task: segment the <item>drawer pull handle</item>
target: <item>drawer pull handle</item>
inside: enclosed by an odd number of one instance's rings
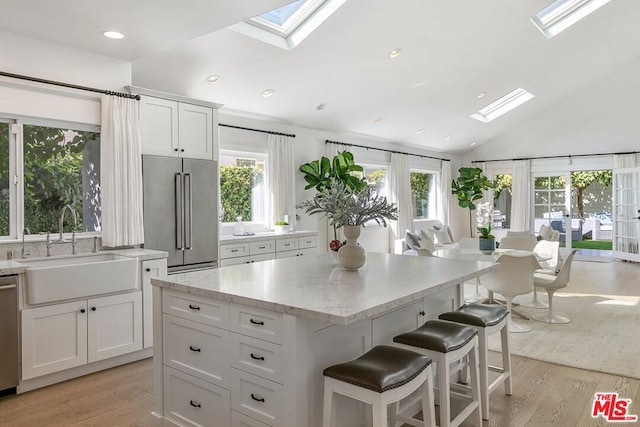
[[[252,399],[259,402],[265,402],[265,399],[264,398],[256,397],[252,392],[251,397]]]
[[[200,307],[198,306],[194,306],[196,305],[189,304],[189,308],[193,310],[199,311],[200,309]]]
[[[147,272],[151,272],[151,269],[150,268],[146,268],[145,271]]]
[[[425,311],[421,310],[419,313],[420,316],[424,316],[426,315]]]
[[[190,405],[196,408],[201,408],[202,405],[199,403],[192,400],[190,400]]]
[[[255,321],[252,317],[250,320],[250,324],[251,323],[255,325],[257,325],[264,326],[264,321]]]
[[[201,352],[201,349],[196,347],[190,346],[189,345],[190,350],[194,352]]]
[[[259,360],[263,361],[266,359],[262,356],[256,356],[252,353],[251,352],[250,357],[255,360]]]
[[[260,246],[257,248],[261,249],[265,249],[267,247],[265,246]]]
[[[238,249],[234,249],[230,251],[233,253],[235,253],[239,251]]]
[[[283,245],[286,247],[288,247],[292,245],[288,243],[287,243]]]

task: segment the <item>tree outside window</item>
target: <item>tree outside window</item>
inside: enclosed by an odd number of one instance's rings
[[[260,222],[265,220],[266,192],[265,180],[266,160],[262,158],[226,153],[221,155],[220,166],[220,196],[222,208],[222,222],[235,222],[239,216],[244,221]]]
[[[429,194],[433,176],[433,174],[422,172],[410,172],[411,194],[414,218],[429,218]]]

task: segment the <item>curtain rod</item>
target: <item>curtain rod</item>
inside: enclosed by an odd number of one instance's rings
[[[449,159],[441,158],[430,156],[410,153],[392,150],[380,148],[371,147],[355,144],[341,142],[329,140],[325,140],[325,144],[330,143],[347,146],[362,148],[369,150],[374,150],[392,153],[408,155],[417,157],[434,159],[444,161],[452,161]]]
[[[586,157],[591,157],[607,155],[615,155],[636,154],[640,152],[634,151],[628,152],[617,152],[605,153],[583,154],[565,155],[547,156],[531,157],[527,157],[508,159],[477,160],[472,160],[471,163],[479,163],[491,162],[510,161],[527,160],[544,159],[567,158]]]
[[[232,125],[220,123],[219,126],[237,129],[249,131],[265,133],[269,134],[286,136],[294,138],[297,136],[294,134],[290,134],[273,131],[269,131],[251,128]]]
[[[106,90],[72,84],[55,81],[11,73],[0,71],[0,76],[8,77],[23,80],[40,83],[69,88],[116,96],[124,98],[134,99],[139,101],[141,99],[140,95],[134,94],[124,93]]]

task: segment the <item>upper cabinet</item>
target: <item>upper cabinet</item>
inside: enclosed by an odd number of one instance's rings
[[[214,156],[214,129],[217,129],[217,109],[209,107],[147,96],[143,96],[141,103],[142,154],[147,154],[213,160]]]

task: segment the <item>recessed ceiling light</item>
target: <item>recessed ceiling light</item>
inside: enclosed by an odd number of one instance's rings
[[[216,84],[220,82],[221,81],[221,77],[218,75],[211,75],[206,78],[205,81],[210,84]]]
[[[555,0],[548,6],[534,16],[530,20],[543,34],[548,39],[550,39],[590,14],[610,1],[611,0]]]
[[[120,39],[124,38],[124,35],[121,33],[117,31],[107,30],[109,31],[104,31],[102,32],[103,36],[104,36],[111,39]]]
[[[377,124],[382,122],[383,120],[383,118],[381,117],[377,117],[379,118],[374,119],[374,122]]]
[[[271,97],[275,92],[275,90],[271,89],[267,89],[262,92],[262,96],[266,98],[269,97]]]
[[[447,141],[451,139],[451,135],[448,135],[444,137],[444,140]]]
[[[421,134],[425,132],[425,129],[423,128],[420,129],[416,131],[418,132],[415,133],[420,134]]]
[[[422,81],[423,82],[418,82],[414,84],[414,88],[418,88],[422,87],[426,85],[426,82]]]
[[[401,55],[402,51],[401,49],[395,49],[389,52],[389,58],[396,58]]]
[[[317,110],[321,110],[325,109],[327,105],[323,103],[324,104],[319,104],[316,108]]]
[[[472,142],[471,141],[470,146],[474,146],[478,143],[476,142]]]
[[[471,117],[484,123],[488,123],[504,114],[521,105],[534,97],[535,96],[522,88],[518,88],[486,106],[470,116]]]
[[[480,99],[486,96],[488,94],[485,92],[480,92],[477,96],[478,99]]]

